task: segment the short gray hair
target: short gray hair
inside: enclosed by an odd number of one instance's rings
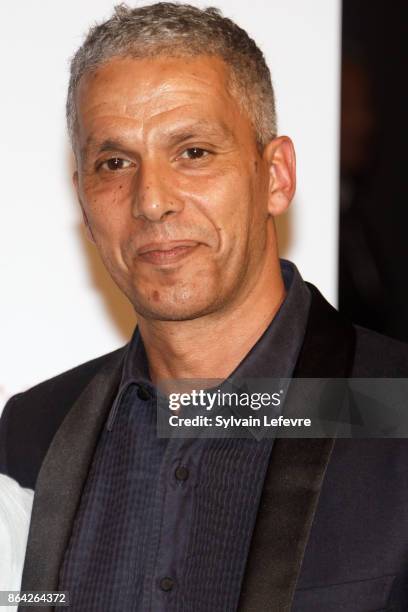
[[[132,9],[125,4],[117,5],[110,19],[91,28],[84,42],[72,59],[66,108],[68,129],[72,144],[75,148],[77,125],[75,95],[80,79],[84,74],[94,70],[115,57],[133,57],[137,59],[159,56],[183,56],[214,55],[220,57],[230,69],[229,84],[237,100],[246,112],[254,127],[257,143],[262,147],[276,136],[276,118],[274,94],[269,70],[262,52],[246,32],[231,20],[223,16],[219,9],[212,7],[202,10],[192,5],[160,2],[155,4]]]

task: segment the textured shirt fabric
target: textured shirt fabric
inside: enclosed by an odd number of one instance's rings
[[[136,328],[126,354],[120,388],[98,443],[61,568],[59,588],[70,592],[72,612],[128,611],[227,612],[236,610],[265,475],[274,439],[234,438],[158,438],[156,430],[157,391],[149,379],[147,359],[140,335]],[[291,378],[304,337],[310,303],[310,293],[294,265],[282,260],[281,264],[287,295],[277,314],[262,336],[230,376],[229,380],[251,378]]]

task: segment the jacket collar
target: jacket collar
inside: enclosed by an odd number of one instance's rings
[[[267,472],[240,597],[239,612],[277,610],[284,612],[290,608],[326,468],[334,445],[334,439],[277,439],[275,443]],[[37,482],[21,590],[58,590],[59,571],[100,431],[106,419],[121,380],[125,348],[113,354],[109,363],[99,371],[73,406],[54,438],[42,466]],[[354,331],[352,326],[343,322],[339,314],[330,306],[313,286],[309,285],[312,297],[306,334],[295,371],[295,377],[327,377],[344,378],[350,374],[354,352]],[[52,608],[42,608],[50,612]]]

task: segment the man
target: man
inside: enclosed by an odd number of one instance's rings
[[[121,5],[109,21],[93,28],[73,60],[67,106],[69,127],[77,163],[74,181],[87,230],[114,280],[133,303],[139,324],[128,346],[80,366],[9,400],[2,419],[2,471],[36,490],[22,585],[23,590],[67,590],[74,610],[315,611],[405,609],[408,518],[408,492],[405,474],[408,451],[405,441],[388,440],[211,438],[158,438],[156,432],[157,383],[163,379],[200,379],[398,377],[407,375],[407,347],[344,322],[315,289],[303,281],[293,264],[279,260],[273,218],[287,209],[295,191],[295,158],[290,138],[277,136],[273,94],[268,68],[260,51],[244,31],[213,9],[203,11],[189,6],[163,3],[131,10]]]

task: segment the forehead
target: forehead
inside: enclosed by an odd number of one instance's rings
[[[201,123],[218,122],[232,127],[245,120],[240,107],[229,88],[229,69],[221,58],[213,56],[199,56],[195,57],[161,57],[140,59],[126,58],[116,58],[101,66],[96,70],[85,75],[81,78],[77,92],[76,100],[80,140],[110,124],[119,123],[142,127],[146,129],[161,125],[170,125],[181,118],[194,120]]]

